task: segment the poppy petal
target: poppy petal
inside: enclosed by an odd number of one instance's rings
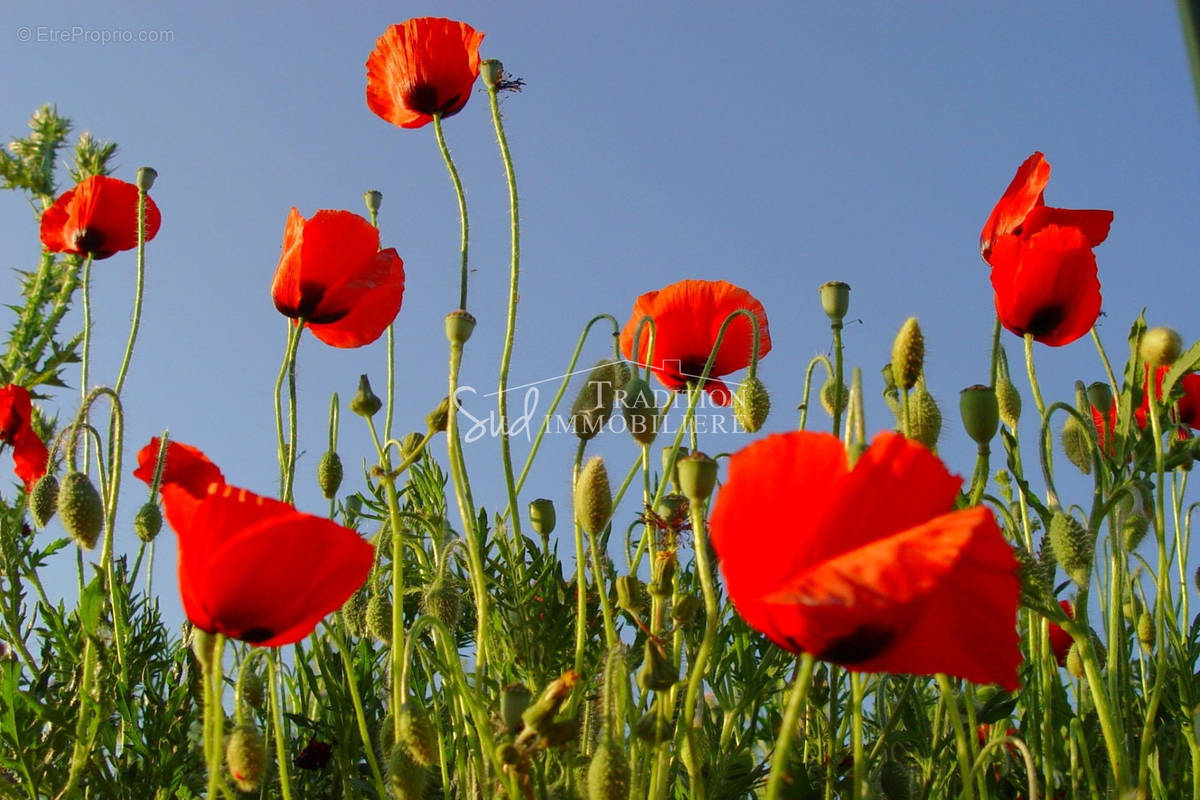
[[[992,211],[981,232],[980,241],[981,253],[985,261],[990,261],[990,255],[995,242],[1000,236],[1014,233],[1023,225],[1026,218],[1035,207],[1041,204],[1042,195],[1050,176],[1050,166],[1041,152],[1035,152],[1022,163],[1013,179]]]
[[[1087,245],[1094,248],[1107,239],[1114,216],[1113,211],[1103,210],[1080,210],[1053,208],[1046,206],[1038,206],[1030,212],[1023,227],[1023,236],[1028,237],[1050,225],[1078,228],[1082,232]]]
[[[395,319],[402,305],[405,279],[402,260],[393,248],[378,252],[371,260],[372,267],[369,272],[360,277],[353,288],[360,293],[346,315],[334,322],[326,324],[310,323],[309,328],[318,339],[334,347],[349,348],[362,346],[376,341]],[[348,293],[350,289],[343,286],[343,291]]]
[[[204,453],[195,447],[172,440],[168,443],[161,482],[161,486],[174,485],[179,486],[196,498],[204,498],[207,494],[211,483],[224,484],[225,480],[221,471]],[[149,485],[153,482],[161,441],[160,437],[155,437],[138,452],[138,466],[132,474]]]
[[[96,259],[106,258],[119,251],[134,249],[137,245],[137,207],[139,191],[135,185],[108,176],[96,175],[88,178],[56,199],[55,203],[43,213],[40,226],[42,244],[50,251],[92,255]],[[152,240],[161,226],[161,215],[153,200],[147,196],[145,214],[145,239]]]

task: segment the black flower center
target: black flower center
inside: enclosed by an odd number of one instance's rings
[[[241,633],[235,638],[253,644],[265,641],[275,635],[275,632],[269,629],[260,627],[255,627]]]
[[[76,231],[72,242],[75,248],[81,252],[90,254],[96,259],[102,259],[112,255],[114,251],[107,251],[103,249],[106,237],[103,232],[95,228],[84,227]]]
[[[1056,304],[1041,308],[1032,316],[1026,327],[1026,332],[1033,335],[1035,339],[1052,334],[1062,323],[1066,316],[1066,311],[1063,306]]]
[[[850,633],[832,640],[820,652],[815,654],[818,659],[838,664],[851,665],[868,660],[878,655],[888,647],[894,638],[894,631],[877,625],[865,624]]]

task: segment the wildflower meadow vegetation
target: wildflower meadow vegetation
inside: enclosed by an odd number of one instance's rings
[[[996,319],[981,383],[963,388],[957,404],[936,402],[925,380],[925,339],[915,316],[899,327],[890,353],[850,352],[843,341],[852,288],[839,280],[810,288],[811,312],[829,320],[828,353],[808,363],[802,397],[770,397],[772,324],[760,299],[732,281],[691,279],[630,290],[628,313],[580,319],[577,343],[562,343],[564,368],[526,453],[513,452],[511,372],[521,273],[519,193],[499,100],[524,82],[479,52],[485,35],[465,22],[424,16],[388,27],[366,54],[366,106],[403,136],[433,137],[458,200],[457,297],[447,298],[445,400],[420,412],[397,401],[394,321],[405,305],[405,251],[379,226],[383,194],[367,190],[362,210],[279,208],[283,236],[274,278],[261,284],[288,325],[274,393],[277,484],[242,488],[198,441],[127,441],[125,380],[137,350],[146,266],[169,208],[154,202],[155,169],[116,170],[113,143],[79,135],[56,107],[41,107],[0,156],[3,187],[26,196],[39,217],[41,250],[17,276],[7,347],[0,356],[0,441],[15,478],[0,488],[0,796],[18,798],[526,798],[530,800],[912,798],[1200,798],[1200,625],[1190,544],[1190,473],[1200,450],[1200,345],[1139,316],[1120,352],[1108,352],[1098,336],[1104,244],[1121,220],[1078,197],[1058,197],[1041,151],[995,178],[995,206],[979,208],[980,283],[989,276]],[[467,103],[487,103],[511,202],[508,295],[472,296],[468,199],[447,138]],[[484,471],[467,448],[460,371],[483,305],[505,314],[494,398],[499,463]],[[297,389],[302,339],[328,348],[384,344],[378,368],[325,400]],[[1090,339],[1105,376],[1065,398],[1043,397],[1037,374],[1039,354]],[[553,503],[528,480],[548,432],[572,437],[574,457],[553,467],[570,478],[571,503]],[[136,262],[132,308],[94,307],[90,292],[108,258]],[[90,372],[95,324],[130,325],[116,376]],[[974,464],[944,464],[937,451],[942,429],[960,424],[976,449]],[[176,583],[150,582],[158,537],[177,541]],[[328,414],[327,440],[301,442],[298,415]],[[352,425],[370,433],[370,452],[343,452],[338,433]],[[749,445],[726,453],[712,421],[752,435]],[[70,564],[74,586],[49,587],[44,576],[51,564]],[[623,461],[589,451],[598,436],[625,442]],[[177,591],[187,623],[166,619],[158,599]],[[328,505],[297,505],[299,484],[316,484]],[[881,396],[892,418],[867,421],[867,399]],[[349,491],[345,477],[365,458],[364,488]],[[611,353],[593,365],[581,353],[598,342]],[[298,468],[302,448],[321,453],[314,470]]]

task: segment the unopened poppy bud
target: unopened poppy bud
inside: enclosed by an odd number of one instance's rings
[[[448,314],[445,319],[445,330],[447,338],[451,344],[464,345],[470,338],[476,325],[476,320],[472,315],[463,309],[456,309]]]
[[[366,190],[363,196],[364,203],[369,213],[373,215],[378,213],[381,207],[382,199],[382,192],[375,190]]]
[[[672,619],[680,626],[685,626],[691,623],[695,618],[700,606],[700,598],[694,595],[684,595],[679,600],[672,608],[671,613]]]
[[[532,528],[537,533],[543,536],[547,536],[553,532],[556,526],[556,510],[552,500],[545,498],[539,498],[532,501],[529,506],[529,516]]]
[[[432,766],[437,761],[437,739],[434,727],[419,705],[410,700],[401,705],[398,717],[399,734],[397,742],[404,747],[415,762],[424,767]]]
[[[461,608],[459,593],[454,588],[446,579],[441,578],[434,581],[425,591],[422,602],[424,612],[432,615],[445,625],[448,629],[453,630],[458,624]]]
[[[427,426],[430,431],[439,432],[444,432],[448,429],[450,410],[450,401],[449,397],[445,397],[440,402],[436,408],[427,415],[426,420]]]
[[[1090,439],[1089,434],[1075,415],[1067,414],[1061,432],[1061,444],[1067,459],[1085,475],[1090,475],[1092,465]]]
[[[600,361],[589,372],[573,404],[571,414],[571,429],[581,440],[588,441],[602,431],[613,412],[617,386],[613,361]]]
[[[1148,611],[1143,611],[1138,619],[1137,626],[1137,638],[1142,647],[1148,652],[1152,652],[1154,648],[1156,637],[1156,625],[1152,614]]]
[[[761,429],[769,414],[771,406],[769,394],[763,382],[756,377],[749,377],[740,384],[732,399],[733,410],[735,419],[746,432],[755,433]]]
[[[579,475],[574,494],[576,517],[585,532],[591,535],[597,535],[602,532],[612,513],[613,508],[611,491],[606,469],[602,457],[594,457],[585,466]]]
[[[163,522],[163,516],[156,502],[152,500],[145,503],[136,513],[133,523],[134,531],[140,540],[148,543],[153,541],[161,530]]]
[[[1133,624],[1143,611],[1141,601],[1137,595],[1131,593],[1126,598],[1122,604],[1122,611],[1124,618]]]
[[[942,429],[943,419],[937,403],[921,381],[916,391],[910,398],[910,415],[909,419],[911,438],[931,450],[935,450]]]
[[[570,695],[573,688],[579,681],[578,673],[573,670],[569,670],[563,675],[549,683],[543,690],[537,701],[526,708],[522,715],[522,720],[524,724],[536,733],[541,734],[547,728]]]
[[[960,394],[960,414],[964,428],[970,438],[979,445],[988,445],[996,433],[999,425],[999,409],[995,393],[989,386],[975,385],[962,390]]]
[[[370,596],[365,589],[359,589],[346,601],[341,610],[341,616],[350,634],[354,636],[362,636],[366,631],[366,610]]]
[[[317,479],[318,485],[326,499],[332,499],[336,494],[342,482],[344,473],[341,458],[335,451],[329,450],[324,453],[319,462],[317,472]]]
[[[158,174],[156,170],[147,166],[139,167],[135,174],[135,185],[143,192],[148,192],[153,186]]]
[[[649,593],[660,598],[670,597],[672,593],[672,584],[677,565],[676,559],[673,552],[659,553],[652,565],[652,580],[648,587]]]
[[[709,499],[716,485],[718,469],[717,462],[701,452],[697,451],[679,460],[678,465],[678,471],[681,489],[690,504],[703,504]]]
[[[643,645],[643,660],[636,677],[639,686],[648,691],[665,691],[671,688],[678,680],[678,670],[666,652],[662,644],[648,637]]]
[[[1147,330],[1144,334],[1140,343],[1139,353],[1142,359],[1153,368],[1159,366],[1173,364],[1178,357],[1182,349],[1182,339],[1176,331],[1167,327],[1155,327]]]
[[[1122,543],[1126,552],[1132,553],[1138,547],[1148,531],[1150,526],[1150,521],[1143,513],[1132,513],[1125,518],[1122,524]]]
[[[1079,586],[1085,586],[1089,583],[1093,559],[1093,544],[1089,532],[1077,519],[1061,510],[1054,514],[1049,527],[1048,537],[1054,556],[1067,574]]]
[[[358,390],[350,402],[350,409],[356,414],[368,419],[378,412],[382,406],[382,401],[373,392],[366,374],[361,374],[359,382]]]
[[[915,384],[923,368],[924,352],[924,340],[916,318],[911,316],[902,325],[893,343],[892,354],[892,364],[895,383],[903,389],[911,389]]]
[[[673,726],[666,724],[660,724],[660,716],[657,708],[653,707],[632,724],[632,734],[640,740],[653,744],[660,744],[671,739],[673,731]]]
[[[523,726],[522,713],[529,707],[532,695],[529,689],[522,682],[518,681],[505,686],[501,691],[500,698],[500,715],[509,733],[515,733]]]
[[[35,483],[29,498],[29,504],[32,518],[35,525],[40,529],[44,528],[54,515],[56,509],[59,491],[59,482],[54,474],[48,472]]]
[[[90,480],[83,472],[67,472],[59,491],[57,502],[57,513],[64,528],[82,548],[89,549],[94,547],[103,525],[103,505],[99,494]]]
[[[385,643],[390,643],[392,639],[392,620],[393,608],[391,600],[381,592],[373,592],[367,602],[365,614],[365,627],[367,632],[376,639]]]
[[[657,406],[653,391],[647,381],[639,377],[634,377],[625,384],[622,396],[622,412],[628,431],[639,444],[651,445],[656,437],[661,421],[661,416]]]
[[[1065,665],[1069,673],[1077,679],[1084,679],[1086,672],[1082,656],[1078,642],[1072,642],[1067,654]]]
[[[424,795],[428,775],[426,769],[414,760],[405,747],[398,743],[392,747],[387,764],[387,777],[389,793],[392,800],[421,800]]]
[[[645,588],[642,582],[634,575],[622,575],[616,579],[617,607],[635,616],[641,613],[645,600]]]
[[[623,360],[613,360],[612,365],[615,385],[618,390],[627,387],[634,375],[629,363]]]
[[[911,800],[913,796],[912,783],[909,771],[900,761],[890,758],[885,761],[880,773],[880,784],[885,800]]]
[[[264,704],[265,698],[263,683],[257,672],[249,669],[241,679],[241,697],[243,701],[252,707],[258,709],[262,709]]]
[[[995,390],[1000,419],[1011,430],[1015,431],[1021,414],[1022,405],[1020,395],[1015,385],[1007,376],[1001,376],[997,379]]]
[[[1044,566],[1027,550],[1022,546],[1017,545],[1014,549],[1014,555],[1019,565],[1018,574],[1020,582],[1020,603],[1029,608],[1037,609],[1052,604],[1050,597],[1051,581]]]
[[[495,89],[503,78],[504,72],[502,61],[495,59],[486,59],[481,62],[479,73],[485,86],[489,89]]]
[[[895,376],[891,361],[882,367],[881,372],[884,383],[884,390],[885,396],[891,390],[896,390],[897,386],[895,380]]]
[[[841,385],[839,390],[834,380],[830,377],[823,384],[819,394],[821,405],[828,415],[841,414],[845,409],[848,403],[849,390],[845,383]]]
[[[599,744],[593,753],[588,767],[586,787],[588,800],[628,800],[630,788],[630,767],[624,748],[606,736]]]
[[[227,741],[226,752],[226,761],[230,774],[239,790],[243,792],[253,792],[259,788],[266,769],[266,747],[261,735],[253,725],[238,725],[231,732]]]
[[[1112,390],[1109,384],[1101,381],[1096,381],[1088,386],[1086,392],[1088,403],[1099,411],[1102,415],[1108,415],[1114,402],[1114,398]]]
[[[820,297],[822,309],[833,324],[841,324],[848,310],[850,290],[850,285],[840,281],[832,281],[824,284],[820,287]]]
[[[656,505],[655,512],[665,523],[674,528],[683,521],[687,520],[689,512],[689,505],[686,497],[680,494],[670,493],[663,496]]]
[[[400,443],[400,454],[401,458],[406,460],[412,457],[415,452],[421,447],[425,439],[424,435],[418,432],[411,432],[403,437]]]

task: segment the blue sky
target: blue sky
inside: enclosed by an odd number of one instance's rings
[[[289,207],[361,209],[364,189],[383,191],[382,239],[405,259],[408,291],[397,323],[398,433],[417,428],[445,391],[443,317],[457,302],[458,220],[432,131],[393,129],[364,105],[364,60],[384,28],[414,15],[451,15],[487,33],[481,51],[527,82],[502,102],[521,193],[523,270],[513,383],[560,375],[584,321],[602,311],[627,320],[636,295],[685,278],[729,279],[761,298],[775,346],[760,368],[776,402],[768,430],[791,428],[805,366],[831,346],[816,287],[832,279],[852,285],[846,359],[866,375],[869,433],[890,427],[878,377],[899,324],[916,314],[927,336],[927,377],[948,421],[941,452],[956,473],[970,474],[973,450],[957,423],[958,390],[985,380],[993,309],[987,267],[978,259],[978,230],[1023,158],[1042,149],[1055,169],[1046,196],[1052,206],[1114,209],[1112,236],[1096,251],[1105,304],[1099,334],[1118,363],[1129,323],[1144,306],[1151,324],[1174,324],[1188,343],[1196,339],[1194,290],[1198,115],[1173,4],[1014,3],[780,3],[364,3],[350,9],[317,2],[291,5],[55,4],[9,9],[0,32],[0,137],[21,136],[30,111],[52,101],[82,129],[120,142],[117,176],[129,180],[140,164],[155,166],[163,229],[148,250],[147,311],[127,388],[127,459],[161,428],[209,453],[232,482],[271,495],[276,477],[272,387],[283,351],[285,327],[268,294]],[[463,381],[490,392],[495,383],[508,279],[507,197],[484,94],[479,88],[464,110],[444,126],[468,191],[472,228],[470,309],[480,322],[466,354]],[[333,350],[306,336],[300,350],[300,507],[319,514],[324,506],[309,478],[322,451],[329,393],[350,397],[361,372],[383,384],[383,343],[352,351]],[[113,380],[126,333],[134,260],[126,253],[95,265],[95,381]],[[1103,377],[1094,348],[1087,338],[1062,349],[1037,348],[1047,398],[1069,399],[1072,382]],[[0,195],[0,266],[28,269],[38,255],[37,229],[19,196]],[[549,495],[567,513],[571,441],[560,435],[541,457],[524,500]],[[494,476],[495,441],[485,438],[467,450],[483,484],[476,499],[493,509],[504,495]],[[352,479],[370,447],[358,419],[345,413],[341,450]],[[621,473],[635,455],[628,438],[607,434],[594,447]],[[164,604],[174,604],[170,535],[159,550]],[[142,503],[141,486],[128,481],[122,516]],[[601,336],[583,352],[586,365],[609,352]],[[729,436],[705,445],[712,451],[735,449],[745,440]],[[62,394],[63,415],[74,412],[75,394]],[[134,41],[94,42],[107,30]],[[1019,341],[1005,333],[1009,353],[1019,361]],[[117,539],[131,551],[136,541],[127,527]]]

